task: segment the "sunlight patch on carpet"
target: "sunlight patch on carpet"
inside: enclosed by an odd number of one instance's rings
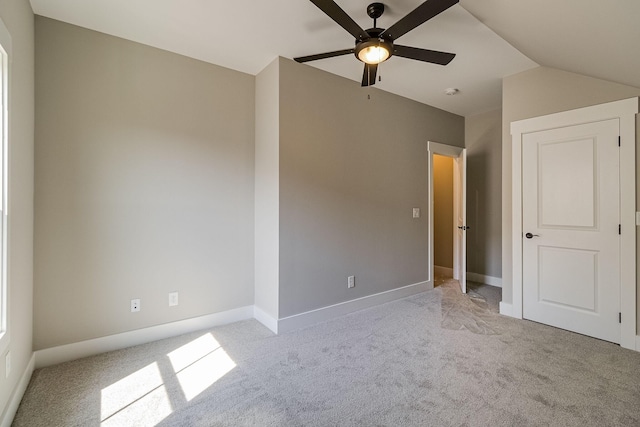
[[[165,388],[158,364],[154,362],[111,385],[101,390],[101,426],[130,425],[154,425],[161,421],[173,412],[173,409]]]
[[[179,348],[168,354],[170,360],[186,399],[190,401],[212,385],[237,366],[211,334],[205,334],[199,338]]]

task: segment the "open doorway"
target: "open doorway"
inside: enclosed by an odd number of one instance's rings
[[[452,258],[452,277],[459,282],[462,292],[466,294],[466,232],[467,228],[466,221],[466,152],[464,148],[437,143],[428,141],[429,163],[428,171],[429,205],[429,276],[432,287],[435,283],[435,244],[434,177],[434,162],[444,163],[451,160],[452,168],[453,190],[449,192],[453,200],[453,213],[450,217],[451,221],[444,224],[438,224],[438,233],[449,233],[452,237],[453,243]],[[445,247],[438,250],[439,256],[443,255],[443,260],[438,259],[442,264],[451,252]],[[435,156],[443,156],[450,160],[440,159]]]
[[[434,231],[433,235],[434,247],[434,287],[435,287],[453,278],[454,254],[454,176],[453,168],[454,164],[453,158],[436,154],[433,157],[433,213]]]

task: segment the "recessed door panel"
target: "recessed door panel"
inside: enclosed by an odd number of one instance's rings
[[[583,227],[594,228],[596,224],[597,181],[595,179],[597,172],[596,141],[592,138],[578,140],[556,141],[538,144],[538,174],[540,182],[539,191],[540,227]],[[568,168],[571,172],[567,173]]]
[[[570,248],[558,248],[543,246],[539,246],[539,271],[538,286],[539,302],[573,308],[588,312],[596,311],[598,288],[597,275],[598,253],[594,251],[582,250],[577,250]]]

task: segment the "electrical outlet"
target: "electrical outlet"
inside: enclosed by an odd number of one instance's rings
[[[420,218],[420,208],[413,208],[412,215],[414,219],[416,218]]]
[[[355,276],[348,276],[348,282],[347,284],[348,288],[352,288],[355,287]]]
[[[8,378],[11,372],[11,354],[9,351],[6,355],[5,360],[5,377]]]
[[[178,292],[170,292],[168,295],[169,306],[177,306],[178,304]]]
[[[139,299],[132,299],[131,302],[131,312],[139,312],[141,308],[141,300]]]

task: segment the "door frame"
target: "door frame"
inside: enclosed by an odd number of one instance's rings
[[[454,246],[454,258],[453,263],[454,279],[459,280],[461,285],[462,292],[466,293],[466,246],[465,242],[466,234],[466,229],[461,233],[457,233],[457,228],[459,213],[465,213],[466,183],[466,148],[428,141],[428,173],[429,207],[428,211],[429,223],[429,244],[428,251],[429,255],[428,276],[428,280],[433,288],[434,282],[434,192],[433,186],[434,182],[433,159],[434,154],[452,158],[454,162],[454,207],[453,211],[454,219],[454,228],[452,231]],[[463,159],[463,171],[459,173],[460,159]],[[461,180],[459,177],[462,174],[465,178]]]
[[[636,155],[635,151],[636,137],[636,115],[639,109],[638,97],[517,121],[511,122],[512,148],[512,265],[513,279],[511,316],[522,320],[523,308],[523,275],[522,182],[522,148],[523,134],[611,119],[619,119],[620,127],[620,219],[622,231],[620,241],[620,276],[621,346],[625,348],[636,349],[636,197]]]

